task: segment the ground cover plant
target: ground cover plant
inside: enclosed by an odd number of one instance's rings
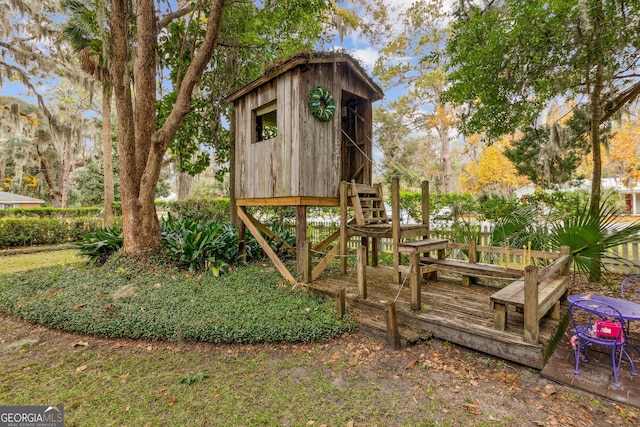
[[[142,260],[130,258],[118,253],[110,258],[102,267],[86,266],[50,267],[0,276],[0,311],[39,324],[69,331],[114,338],[121,337],[175,341],[192,341],[249,343],[282,341],[307,342],[323,340],[354,329],[355,325],[352,319],[336,319],[333,302],[314,297],[299,289],[292,289],[288,284],[284,284],[274,268],[266,265],[254,265],[235,270],[224,276],[216,277],[210,272],[197,275],[163,266],[164,258]]]

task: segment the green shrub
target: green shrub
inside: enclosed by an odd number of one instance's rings
[[[91,263],[100,265],[105,263],[108,258],[120,249],[123,245],[123,240],[122,229],[117,227],[111,228],[103,228],[91,233],[85,234],[82,239],[73,245],[80,249],[80,255],[87,257]]]
[[[97,207],[65,208],[60,208],[44,207],[42,208],[13,208],[0,210],[0,218],[76,218],[80,217],[101,216],[101,208]]]
[[[191,271],[199,271],[207,268],[217,274],[230,265],[237,265],[239,253],[238,238],[238,231],[234,226],[227,222],[179,220],[168,214],[167,218],[161,221],[162,241],[167,255],[178,267],[187,269]],[[257,242],[252,236],[247,235],[247,261],[258,259],[263,255]],[[276,244],[271,245],[277,248]]]
[[[102,267],[56,267],[0,276],[0,311],[39,324],[72,332],[113,338],[154,339],[177,341],[235,342],[246,343],[287,341],[294,342],[308,342],[324,340],[355,328],[355,323],[348,317],[340,321],[335,314],[333,302],[310,296],[303,290],[280,286],[281,278],[274,268],[251,266],[235,270],[224,276],[216,277],[209,273],[198,275],[185,275],[174,269],[165,267],[163,262],[153,257],[133,259],[119,253],[110,258]]]
[[[0,248],[39,245],[50,245],[59,244],[77,241],[85,234],[102,228],[102,219],[95,217],[78,217],[65,219],[55,218],[0,218]]]
[[[167,212],[171,214],[174,218],[182,220],[201,221],[212,221],[225,222],[229,221],[230,215],[230,200],[227,198],[222,198],[218,199],[188,200],[169,202],[162,202],[166,207]]]

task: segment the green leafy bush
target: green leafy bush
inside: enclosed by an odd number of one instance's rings
[[[95,216],[101,216],[101,208],[97,207],[65,208],[60,208],[44,207],[42,208],[13,208],[0,210],[0,218],[71,218]]]
[[[230,202],[228,198],[221,198],[219,199],[185,200],[163,203],[166,209],[174,218],[182,220],[201,221],[212,221],[225,222],[229,221],[230,215]]]
[[[102,227],[102,219],[95,217],[79,217],[66,219],[56,218],[0,218],[0,248],[40,245],[50,245],[59,244],[77,241],[84,235],[90,232],[96,231]]]
[[[88,258],[92,263],[100,265],[105,263],[108,258],[120,249],[123,245],[123,240],[122,229],[117,227],[111,228],[104,228],[88,234],[84,235],[81,241],[74,243],[74,246],[80,249],[80,254]]]
[[[162,259],[154,257],[132,258],[119,253],[110,258],[102,267],[82,266],[48,268],[0,276],[0,311],[32,322],[67,331],[113,338],[154,339],[174,341],[202,341],[220,343],[249,343],[287,341],[294,342],[308,342],[324,340],[354,329],[356,324],[351,318],[337,319],[332,301],[312,296],[301,290],[281,286],[281,277],[274,268],[253,265],[234,270],[227,275],[216,277],[212,274],[186,275],[173,268],[166,267]]]
[[[170,214],[161,223],[162,241],[168,257],[179,267],[194,271],[209,269],[216,274],[225,271],[229,265],[237,265],[239,255],[238,230],[228,222],[177,220]],[[262,257],[262,253],[257,242],[251,235],[247,235],[247,261],[255,260]],[[278,247],[274,242],[272,246]]]

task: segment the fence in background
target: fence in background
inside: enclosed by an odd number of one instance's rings
[[[640,238],[636,241],[618,246],[609,250],[611,258],[602,261],[607,264],[607,269],[615,273],[626,274],[640,274],[640,267],[636,267],[628,264],[633,263],[640,265]],[[310,240],[316,243],[321,241],[335,231],[339,229],[339,223],[328,220],[314,220],[308,222],[308,236]],[[478,245],[486,246],[490,246],[490,238],[492,230],[492,225],[488,224],[482,224],[480,232]],[[390,239],[382,238],[379,243],[380,250],[391,252],[392,248],[392,243]],[[432,237],[443,238],[450,238],[450,232],[435,229],[437,223],[432,230]],[[507,262],[511,265],[523,265],[522,257],[518,256],[511,256]],[[359,238],[352,238],[347,246],[355,250],[361,243]],[[458,250],[460,258],[465,256],[462,252]],[[291,229],[295,233],[295,226]]]

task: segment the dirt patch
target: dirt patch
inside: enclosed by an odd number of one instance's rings
[[[61,355],[81,354],[86,359],[91,354],[109,353],[123,355],[145,352],[162,357],[177,353],[195,355],[204,359],[214,356],[233,357],[242,356],[259,360],[267,367],[274,361],[289,359],[293,361],[290,367],[274,374],[280,378],[295,382],[297,378],[323,376],[336,391],[335,407],[348,405],[341,393],[370,388],[380,402],[390,402],[387,408],[378,408],[383,412],[388,411],[398,423],[392,425],[408,425],[409,420],[419,419],[424,408],[431,408],[436,415],[436,425],[470,425],[497,425],[571,426],[638,425],[638,409],[605,400],[589,393],[543,379],[538,371],[435,339],[405,348],[396,352],[360,333],[351,334],[322,344],[217,345],[204,343],[181,344],[128,340],[109,340],[66,333],[0,316],[0,371],[10,371],[16,367],[16,352],[20,352],[19,367],[43,363]],[[353,425],[371,425],[357,420]],[[283,425],[299,425],[286,420]]]

